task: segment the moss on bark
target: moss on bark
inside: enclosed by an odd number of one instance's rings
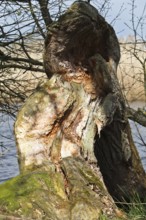
[[[30,172],[26,172],[0,185],[0,213],[6,216],[12,216],[19,217],[27,219],[35,219],[42,220],[40,219],[62,220],[87,220],[100,219],[100,216],[105,215],[110,219],[116,218],[116,212],[117,208],[114,204],[112,199],[107,192],[101,177],[101,175],[99,179],[99,170],[94,167],[94,169],[88,166],[86,162],[79,158],[73,158],[69,157],[62,160],[61,163],[56,166],[52,163],[46,164]]]

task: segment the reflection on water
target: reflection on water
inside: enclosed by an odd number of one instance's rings
[[[14,122],[13,119],[6,115],[2,114],[0,114],[0,183],[1,183],[19,174],[19,169],[17,159],[17,154],[16,150],[14,137],[13,132],[13,126]],[[137,124],[130,120],[130,124],[132,128],[133,137],[138,149],[138,151],[142,160],[143,165],[146,171],[146,146],[144,146],[143,142],[146,142],[146,128]],[[143,102],[133,102],[132,104],[131,102],[131,107],[136,108],[145,106]]]

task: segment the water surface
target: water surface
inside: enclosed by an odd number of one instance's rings
[[[17,158],[17,153],[15,145],[15,141],[13,133],[13,129],[14,121],[10,116],[4,114],[0,114],[0,183],[1,183],[19,174],[19,168]]]
[[[133,138],[135,143],[137,147],[137,149],[141,158],[144,169],[146,170],[146,127],[144,127],[130,120],[129,120],[130,122],[130,126],[131,124]],[[141,108],[145,106],[145,103],[140,101],[136,101],[131,103],[130,102],[130,106],[136,110],[139,108]]]

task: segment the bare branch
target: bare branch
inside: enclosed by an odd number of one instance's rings
[[[8,56],[4,54],[2,56],[2,52],[0,50],[0,60],[3,61],[12,61],[19,62],[23,62],[35,65],[43,66],[43,63],[37,60],[35,60],[31,58],[27,59],[19,57],[14,57]]]
[[[39,31],[43,38],[45,39],[45,35],[43,31],[41,26],[40,25],[37,17],[35,13],[32,5],[31,0],[28,0],[29,5],[31,14],[34,20],[35,24],[36,24]]]
[[[132,120],[140,124],[145,127],[146,127],[146,115],[142,110],[138,109],[137,111],[129,107],[127,107],[126,110],[127,117]]]
[[[25,66],[14,64],[2,64],[0,68],[2,69],[11,68],[15,68],[27,70],[29,71],[40,72],[44,73],[45,72],[44,69],[40,69],[35,67],[29,66]]]
[[[7,0],[10,2],[14,2],[14,3],[18,2],[23,3],[28,3],[29,0]]]
[[[40,8],[42,15],[43,18],[46,25],[47,28],[52,22],[52,21],[48,8],[48,1],[46,0],[38,0],[39,2]]]

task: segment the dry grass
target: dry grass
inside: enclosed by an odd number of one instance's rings
[[[136,100],[143,101],[145,100],[144,89],[144,73],[142,67],[142,66],[138,60],[134,57],[132,53],[134,45],[135,44],[130,44],[126,43],[128,44],[122,44],[121,47],[121,58],[120,63],[118,69],[118,77],[124,94],[128,101],[134,101]],[[138,57],[142,60],[146,59],[145,58],[144,45],[142,44],[137,45]]]
[[[121,58],[118,69],[118,73],[117,73],[120,84],[123,91],[123,93],[126,99],[131,102],[136,100],[143,101],[145,100],[144,89],[144,76],[141,64],[140,63],[132,54],[131,51],[134,45],[135,44],[127,44],[123,43],[125,44],[121,44]],[[46,77],[45,73],[41,73],[37,72],[36,73],[28,71],[13,69],[10,69],[5,71],[4,75],[0,75],[1,81],[6,80],[4,81],[10,82],[6,88],[6,86],[2,84],[1,89],[3,85],[3,91],[9,90],[8,91],[8,93],[12,91],[16,91],[20,94],[22,93],[26,97],[28,96],[37,85],[40,81],[44,80]],[[42,61],[43,45],[43,43],[39,44],[35,43],[35,48],[34,45],[32,50],[31,52],[31,48],[32,44],[30,47],[31,55],[34,59]],[[138,55],[141,59],[144,59],[145,55],[144,50],[144,45],[140,44],[138,47],[139,50]],[[8,98],[7,93],[4,94],[6,94],[6,98]],[[3,97],[4,101],[5,97]]]
[[[134,44],[130,44],[126,42],[121,42],[125,44],[121,44],[121,58],[118,69],[118,73],[117,73],[120,84],[123,91],[123,93],[126,99],[131,102],[136,100],[143,101],[145,100],[144,89],[144,76],[141,64],[140,63],[133,55],[132,53],[134,46]],[[136,46],[138,53],[138,55],[142,61],[143,60],[145,59],[145,54],[146,52],[144,52],[145,48],[143,44],[140,44]],[[35,57],[36,59],[36,54]]]

